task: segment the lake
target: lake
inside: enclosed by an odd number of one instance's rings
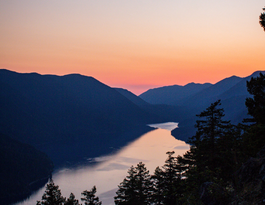
[[[175,139],[171,134],[171,130],[177,127],[179,123],[168,122],[170,123],[152,124],[148,126],[158,128],[147,133],[141,136],[137,139],[121,149],[117,152],[111,155],[98,157],[93,159],[87,159],[97,162],[96,164],[83,166],[71,169],[64,169],[56,171],[53,175],[54,183],[59,186],[63,196],[68,198],[72,191],[81,204],[81,193],[85,190],[90,190],[95,185],[97,189],[97,193],[96,194],[102,202],[102,205],[113,205],[115,193],[117,190],[118,186],[127,175],[127,171],[132,165],[135,166],[140,162],[144,163],[152,175],[157,166],[163,166],[167,157],[166,152],[169,151],[175,151],[175,156],[184,154],[189,149],[189,145],[182,141]],[[22,202],[15,204],[18,205],[35,205],[37,200],[40,200],[45,190],[45,186],[35,193],[28,199]]]

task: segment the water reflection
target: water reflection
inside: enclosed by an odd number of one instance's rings
[[[166,129],[157,129],[152,131],[151,131],[124,147],[117,153],[113,155],[98,157],[93,160],[100,162],[93,166],[79,167],[75,169],[63,169],[53,174],[53,180],[60,188],[63,196],[68,198],[71,192],[75,194],[76,198],[80,200],[82,191],[91,189],[95,184],[97,188],[97,195],[103,203],[103,205],[110,205],[114,204],[114,199],[115,193],[120,182],[124,179],[130,166],[134,166],[141,161],[145,164],[152,175],[157,166],[162,166],[164,163],[167,156],[166,152],[175,150],[176,156],[181,155],[187,151],[190,147],[184,142],[176,139],[172,136],[170,131]],[[41,197],[45,190],[44,187],[35,194],[31,196],[29,200],[19,203],[19,205],[36,204],[36,201],[41,199]]]
[[[149,124],[150,127],[157,128],[165,129],[171,131],[176,128],[178,127],[178,123],[174,122],[169,122],[165,123],[161,123],[153,124]]]

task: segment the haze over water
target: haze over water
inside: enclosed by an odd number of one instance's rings
[[[72,169],[62,169],[53,174],[53,180],[57,186],[58,184],[63,196],[68,198],[71,192],[75,194],[80,204],[81,193],[85,190],[90,190],[95,184],[97,188],[97,192],[96,194],[102,202],[103,205],[110,205],[114,204],[114,197],[117,190],[118,186],[127,175],[127,171],[132,165],[135,166],[140,162],[144,163],[152,175],[157,166],[163,166],[167,156],[166,151],[175,151],[175,156],[184,154],[189,149],[189,145],[182,141],[175,139],[171,134],[171,130],[178,126],[178,123],[162,123],[164,124],[148,125],[154,127],[160,127],[160,128],[149,132],[143,135],[123,148],[115,154],[96,158],[94,159],[97,163],[96,165],[79,167]],[[16,205],[30,205],[36,204],[36,200],[40,200],[46,188],[44,187],[34,194],[27,200]]]

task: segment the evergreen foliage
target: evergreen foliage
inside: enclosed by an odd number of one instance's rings
[[[225,186],[232,183],[235,184],[236,182],[235,174],[245,160],[246,156],[244,154],[244,149],[242,141],[242,133],[244,133],[245,126],[241,124],[236,125],[232,125],[230,124],[226,129],[222,137],[218,139],[217,144],[218,148],[217,149],[219,153],[218,164],[218,175],[219,181],[221,180]]]
[[[177,157],[177,164],[180,170],[179,179],[183,179],[180,184],[181,189],[183,193],[178,199],[178,203],[192,203],[199,204],[201,203],[199,193],[200,187],[203,183],[208,182],[223,183],[228,181],[226,174],[223,174],[223,165],[231,156],[231,150],[224,149],[221,145],[227,139],[232,132],[232,126],[229,121],[223,120],[224,112],[219,106],[221,105],[220,100],[210,105],[206,110],[197,115],[200,119],[196,121],[196,125],[197,131],[195,135],[189,139],[190,146],[190,150],[186,152],[182,157]],[[234,141],[231,137],[231,147],[234,147]],[[234,168],[228,167],[232,170]],[[226,155],[222,154],[223,151]],[[231,175],[227,176],[231,178]]]
[[[164,200],[164,175],[163,170],[159,167],[157,167],[154,172],[154,173],[151,177],[152,185],[151,192],[152,192],[151,196],[151,200],[154,204],[161,205],[163,204]]]
[[[141,205],[145,205],[150,203],[150,199],[151,181],[150,182],[151,177],[148,170],[146,169],[145,165],[141,162],[139,163],[138,163],[136,167],[132,166],[131,167],[128,171],[128,176],[120,183],[118,191],[116,192],[117,196],[114,197],[115,204],[118,205],[132,205],[136,204]]]
[[[65,202],[64,205],[79,205],[78,200],[76,199],[74,194],[72,192],[69,197]]]
[[[247,86],[248,92],[254,97],[245,99],[249,114],[253,117],[247,121],[253,124],[243,124],[233,125],[228,121],[223,120],[224,116],[224,110],[219,107],[221,104],[220,100],[213,103],[205,110],[196,116],[200,119],[196,123],[197,133],[189,139],[190,149],[182,156],[174,157],[174,151],[170,151],[166,153],[168,156],[163,166],[156,168],[153,175],[151,176],[143,163],[139,162],[136,167],[131,166],[126,177],[119,185],[114,199],[115,205],[161,205],[194,204],[198,205],[209,204],[259,204],[264,198],[264,182],[260,182],[261,177],[263,181],[264,164],[265,148],[258,155],[263,157],[260,159],[252,159],[245,163],[249,157],[256,156],[257,152],[265,145],[265,77],[262,73],[258,77],[254,78],[247,82]],[[72,193],[67,201],[62,197],[59,189],[51,180],[47,185],[46,191],[42,198],[42,202],[37,202],[38,205],[57,204],[61,204],[64,202],[68,205],[73,204],[78,205],[78,201]],[[81,199],[87,205],[102,205],[97,196],[95,198],[96,188],[95,185],[91,191],[85,191],[82,193],[85,197]],[[249,164],[256,169],[250,171],[259,176],[259,181],[251,184],[251,180],[256,176],[250,176],[250,179],[243,179],[248,177],[248,168],[242,166],[243,163]],[[250,185],[255,188],[255,195],[249,190],[245,188]],[[255,167],[261,167],[259,171]],[[240,177],[239,173],[244,173]]]
[[[210,180],[212,181],[214,177],[218,177],[220,165],[220,160],[223,156],[220,155],[220,147],[218,142],[223,139],[231,126],[229,121],[223,121],[224,113],[223,109],[217,107],[221,105],[220,100],[210,105],[206,110],[197,115],[200,119],[199,121],[198,119],[195,126],[197,129],[196,135],[190,138],[189,142],[192,146],[190,152],[192,153],[188,153],[190,159],[193,155],[192,165],[193,163],[196,167],[197,172],[202,173],[203,177],[207,177],[203,180]],[[203,172],[208,173],[204,175]]]
[[[61,192],[58,185],[55,185],[52,179],[50,179],[50,180],[46,186],[46,188],[45,192],[42,197],[42,199],[41,201],[37,201],[36,205],[80,205],[78,200],[76,199],[74,194],[72,192],[70,195],[68,199],[64,198],[61,194]],[[80,199],[86,203],[83,205],[101,205],[102,203],[103,202],[99,201],[99,198],[95,196],[96,191],[96,187],[94,185],[93,188],[89,191],[86,190],[81,193],[84,197]]]
[[[254,78],[252,77],[250,81],[247,81],[247,89],[250,94],[253,95],[253,98],[247,98],[245,103],[248,109],[248,114],[252,116],[253,117],[252,120],[253,122],[258,123],[265,124],[265,118],[264,120],[265,112],[265,74],[264,76],[261,72],[258,77]]]
[[[246,103],[249,113],[252,117],[250,121],[255,124],[249,125],[240,124],[236,126],[227,121],[222,120],[224,116],[223,109],[218,108],[220,101],[214,103],[199,115],[196,116],[200,118],[195,125],[197,129],[196,135],[189,139],[191,146],[189,151],[182,157],[178,157],[178,163],[182,165],[186,169],[181,173],[184,178],[182,185],[184,191],[182,203],[193,204],[208,203],[205,198],[219,201],[212,204],[227,204],[237,200],[238,194],[242,192],[246,195],[245,190],[239,182],[238,171],[242,164],[250,157],[254,157],[257,153],[265,144],[265,76],[260,73],[259,77],[253,78],[247,82],[247,87],[248,91],[254,98],[246,98]],[[244,195],[245,202],[250,202]],[[202,196],[202,193],[208,196],[206,197]]]
[[[99,198],[95,196],[96,192],[96,186],[92,186],[94,187],[89,191],[86,190],[82,192],[82,195],[85,197],[80,199],[85,202],[85,205],[101,205],[102,203],[103,202],[99,201]]]
[[[163,172],[162,173],[163,178],[162,182],[163,188],[163,196],[164,196],[163,200],[163,204],[173,205],[176,204],[177,199],[179,199],[181,195],[181,183],[180,185],[181,179],[181,169],[177,161],[177,158],[172,155],[176,152],[173,151],[165,153],[168,155],[168,156],[163,167],[162,168]]]
[[[64,201],[65,203],[65,199],[61,194],[61,192],[58,185],[55,185],[52,179],[49,179],[51,180],[47,183],[45,192],[42,197],[42,201],[37,201],[37,205],[63,205]]]
[[[247,86],[248,92],[254,97],[250,98],[247,98],[245,103],[248,109],[248,114],[252,116],[252,118],[248,119],[245,120],[245,121],[254,123],[250,125],[243,136],[243,141],[245,149],[246,155],[249,156],[254,157],[259,150],[264,146],[265,142],[265,87],[265,74],[264,76],[261,72],[259,76],[255,78],[251,78],[251,80],[247,82]]]
[[[261,26],[262,26],[265,32],[265,13],[264,12],[262,13],[261,14],[259,18],[261,20],[259,21]],[[265,8],[262,9],[265,10]]]
[[[147,177],[147,181],[151,181],[152,186],[143,186],[141,190],[137,185],[137,169],[132,166],[128,172],[129,174],[120,185],[115,200],[115,204],[156,204],[160,205],[191,204],[207,204],[212,200],[211,204],[227,204],[236,201],[237,195],[235,194],[240,192],[242,188],[238,181],[237,171],[250,155],[250,150],[254,155],[265,143],[265,128],[264,124],[265,114],[265,86],[264,75],[260,74],[257,78],[252,78],[247,84],[248,92],[253,95],[253,98],[247,98],[246,105],[252,118],[253,125],[242,125],[244,124],[232,125],[229,121],[223,120],[224,116],[224,110],[220,107],[221,103],[220,100],[213,103],[198,115],[199,119],[196,123],[197,133],[189,139],[190,149],[182,156],[174,157],[174,152],[167,152],[168,157],[165,162],[164,166],[156,168],[151,178]],[[142,193],[145,188],[145,198],[150,200],[140,202],[138,193]]]

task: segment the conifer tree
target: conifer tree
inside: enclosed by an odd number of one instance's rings
[[[64,205],[79,205],[78,201],[79,200],[75,199],[75,196],[72,192],[69,197],[65,202]]]
[[[243,124],[239,124],[236,126],[231,124],[226,128],[228,129],[223,130],[223,136],[218,139],[217,144],[217,149],[219,153],[220,157],[218,159],[219,178],[225,183],[231,183],[231,182],[235,183],[235,174],[245,160],[243,144],[242,143],[243,139],[242,138],[242,133],[244,133],[245,126],[241,125]]]
[[[229,172],[233,169],[233,160],[230,159],[236,156],[232,154],[237,142],[234,136],[233,127],[229,121],[223,120],[224,112],[225,111],[217,106],[221,106],[220,99],[211,105],[198,115],[195,115],[201,119],[196,121],[196,126],[197,130],[195,135],[189,139],[190,146],[190,150],[185,153],[182,157],[178,157],[178,163],[182,169],[182,176],[185,180],[185,185],[183,189],[185,193],[183,195],[187,203],[196,204],[201,204],[199,193],[201,185],[205,182],[214,182],[220,184],[221,182],[230,180],[233,173]],[[224,143],[228,138],[229,147]],[[229,168],[228,172],[224,172],[224,167]],[[229,162],[232,161],[232,164]]]
[[[136,183],[137,187],[136,191],[138,192],[139,203],[137,204],[141,205],[140,204],[144,205],[145,204],[149,204],[150,198],[151,181],[151,177],[149,173],[149,171],[141,161],[140,164],[139,162],[135,168],[136,170]]]
[[[175,152],[173,151],[171,151],[166,153],[168,156],[162,168],[163,172],[163,184],[164,200],[164,204],[173,205],[175,205],[177,201],[177,200],[181,198],[181,174],[182,170],[180,164],[179,166],[177,158],[173,156]]]
[[[265,145],[265,94],[265,75],[261,73],[256,78],[252,77],[250,81],[247,81],[247,86],[248,92],[254,97],[247,98],[245,103],[248,109],[248,114],[252,116],[252,118],[248,119],[245,120],[245,121],[254,123],[250,125],[243,137],[244,143],[244,148],[247,155],[248,156],[255,157],[256,153]]]
[[[164,200],[164,175],[163,170],[159,167],[157,167],[154,172],[154,173],[151,177],[152,184],[151,193],[151,202],[154,204],[158,205],[162,205]]]
[[[150,203],[151,178],[149,172],[146,168],[144,164],[142,162],[138,163],[136,167],[132,166],[131,167],[128,171],[128,176],[120,183],[118,191],[115,193],[117,194],[114,198],[115,204],[118,205],[145,205]]]
[[[132,165],[128,171],[128,176],[120,183],[118,191],[116,192],[117,196],[114,197],[115,203],[115,204],[119,205],[128,204],[134,204],[135,201],[136,203],[136,190],[135,192],[136,186],[136,171],[134,167]]]
[[[95,196],[96,192],[96,186],[92,186],[94,187],[89,191],[86,190],[82,192],[82,195],[85,197],[81,198],[82,199],[80,200],[85,202],[85,205],[101,205],[102,203],[100,200],[99,202],[99,198]]]
[[[51,180],[47,183],[45,192],[42,197],[42,201],[37,201],[37,205],[62,205],[64,203],[65,199],[61,194],[61,192],[58,185],[55,185],[52,179],[49,179]]]
[[[261,26],[262,26],[265,32],[265,12],[261,13],[261,14],[259,18],[261,20],[259,21]],[[265,8],[262,9],[265,10]]]
[[[252,116],[253,117],[252,120],[253,122],[258,123],[265,124],[265,117],[264,119],[265,113],[265,74],[264,76],[261,72],[258,77],[254,78],[253,76],[250,81],[247,81],[247,89],[249,93],[254,97],[250,98],[252,97],[247,98],[245,103],[248,109],[248,114]]]
[[[195,126],[197,129],[196,135],[192,137],[189,141],[192,146],[192,155],[194,156],[194,160],[196,164],[197,170],[200,172],[205,170],[209,170],[209,174],[213,177],[213,173],[217,173],[218,165],[219,167],[218,161],[221,156],[220,155],[217,144],[218,139],[222,138],[227,129],[231,126],[229,121],[223,121],[224,113],[223,109],[217,107],[221,105],[220,100],[218,100],[210,106],[204,111],[197,115],[195,115],[201,119],[197,121]]]
[[[186,168],[183,167],[178,161],[179,157],[181,156],[175,157],[172,155],[176,152],[172,151],[166,153],[168,156],[162,168],[158,167],[156,168],[154,173],[151,178],[152,180],[152,191],[151,200],[152,204],[158,204],[158,205],[162,204],[175,205],[182,197],[183,192],[182,189],[182,173]]]

